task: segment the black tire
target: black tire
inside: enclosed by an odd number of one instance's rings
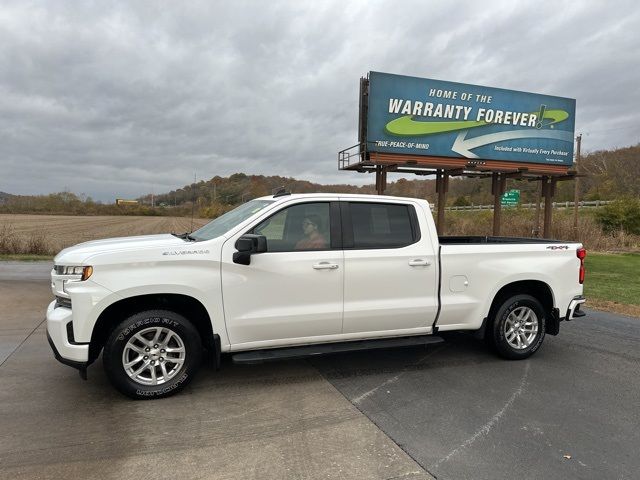
[[[199,334],[195,327],[182,315],[168,310],[151,310],[134,314],[119,324],[111,333],[104,347],[103,356],[103,366],[110,381],[117,390],[134,399],[153,399],[166,397],[177,393],[189,383],[201,364],[202,346]],[[138,368],[144,368],[141,373],[133,378],[125,370],[123,353],[131,361],[135,360],[137,355],[145,355],[142,360],[132,366],[130,372],[133,376]],[[155,348],[150,344],[145,346],[140,339],[151,341],[157,331],[160,336]],[[176,350],[180,353],[164,353],[165,349],[159,350],[166,339],[166,351]],[[146,373],[152,383],[154,378],[158,384],[144,383]],[[142,347],[143,351],[138,354],[136,349]],[[162,372],[167,372],[166,379]],[[150,366],[151,361],[154,366]],[[172,357],[175,361],[171,362]]]
[[[515,360],[519,360],[527,358],[534,354],[542,345],[545,335],[546,322],[544,309],[539,301],[530,295],[520,294],[508,298],[497,310],[491,325],[487,330],[485,338],[490,346],[503,358]],[[530,317],[530,323],[537,323],[537,332],[526,334],[519,340],[512,335],[506,336],[510,328],[506,327],[508,321],[510,327],[521,311],[525,313],[529,310],[532,311],[536,318]],[[521,342],[522,347],[514,346],[512,342]],[[522,338],[527,339],[526,343]]]

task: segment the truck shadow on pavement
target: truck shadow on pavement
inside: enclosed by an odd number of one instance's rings
[[[445,343],[436,345],[375,350],[332,355],[323,357],[317,357],[307,360],[328,379],[343,379],[371,375],[395,375],[403,372],[436,370],[453,366],[462,367],[503,361],[489,351],[483,342],[466,333],[453,332],[444,334]]]

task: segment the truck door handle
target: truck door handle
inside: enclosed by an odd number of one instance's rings
[[[407,263],[411,266],[430,266],[431,264],[432,263],[428,260],[424,259],[414,259],[412,260],[411,260]]]
[[[318,263],[313,265],[313,268],[317,270],[328,269],[335,269],[339,268],[339,265],[334,263],[326,262],[320,262]]]

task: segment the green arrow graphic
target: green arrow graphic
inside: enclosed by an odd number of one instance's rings
[[[409,136],[428,135],[449,132],[493,124],[482,121],[415,121],[411,115],[407,115],[393,120],[387,123],[385,129],[388,134],[400,136]],[[569,113],[563,110],[544,110],[544,120],[550,120],[544,124],[545,126],[554,124],[565,120],[569,117]],[[530,112],[536,114],[539,112]]]

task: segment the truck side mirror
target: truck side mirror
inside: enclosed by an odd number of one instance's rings
[[[250,258],[252,254],[262,253],[267,251],[267,241],[265,235],[245,234],[236,241],[235,247],[238,251],[233,253],[233,262],[239,264],[246,265],[250,265]]]

